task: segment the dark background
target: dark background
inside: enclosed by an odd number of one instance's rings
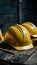
[[[4,34],[10,25],[18,23],[22,23],[27,21],[31,21],[32,22],[37,26],[37,0],[33,1],[35,0],[0,0],[0,29],[2,29],[3,34]]]

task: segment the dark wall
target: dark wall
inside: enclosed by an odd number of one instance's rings
[[[22,5],[22,11],[21,20],[22,22],[27,21],[29,21],[33,22],[37,27],[37,0],[22,0],[21,7]]]
[[[18,22],[22,23],[26,21],[30,21],[33,22],[37,27],[37,0],[33,1],[35,0],[0,0],[0,27],[2,30],[2,32],[6,32],[6,31],[10,25],[17,23],[20,23]]]
[[[17,4],[16,0],[0,0],[0,24],[1,24],[5,23],[3,24],[11,23],[15,22],[13,23],[17,22],[17,6],[16,8]]]
[[[17,1],[15,0],[0,0],[0,27],[2,30],[2,32],[5,32],[9,26],[13,24],[18,23],[17,20],[18,22],[17,13]]]

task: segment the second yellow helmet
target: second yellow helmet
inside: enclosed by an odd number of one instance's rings
[[[22,24],[25,28],[26,27],[29,32],[31,36],[37,37],[37,27],[31,22],[26,22]]]

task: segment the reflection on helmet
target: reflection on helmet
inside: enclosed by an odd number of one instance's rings
[[[4,40],[4,37],[3,37],[1,29],[0,30],[0,42],[1,44]]]
[[[31,36],[37,37],[37,27],[31,22],[26,22],[22,24],[25,28],[26,27],[29,32]]]
[[[15,25],[10,27],[6,33],[5,36],[5,40],[13,47],[18,50],[23,50],[33,48],[32,42],[30,38],[30,35],[27,29],[21,25],[17,24]]]

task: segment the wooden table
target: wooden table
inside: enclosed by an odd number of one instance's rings
[[[37,44],[33,49],[22,51],[18,51],[11,47],[5,42],[4,41],[1,45],[0,43],[0,65],[2,64],[3,65],[12,65],[13,64],[14,65],[16,64],[19,65],[17,64],[22,65],[37,65]]]

